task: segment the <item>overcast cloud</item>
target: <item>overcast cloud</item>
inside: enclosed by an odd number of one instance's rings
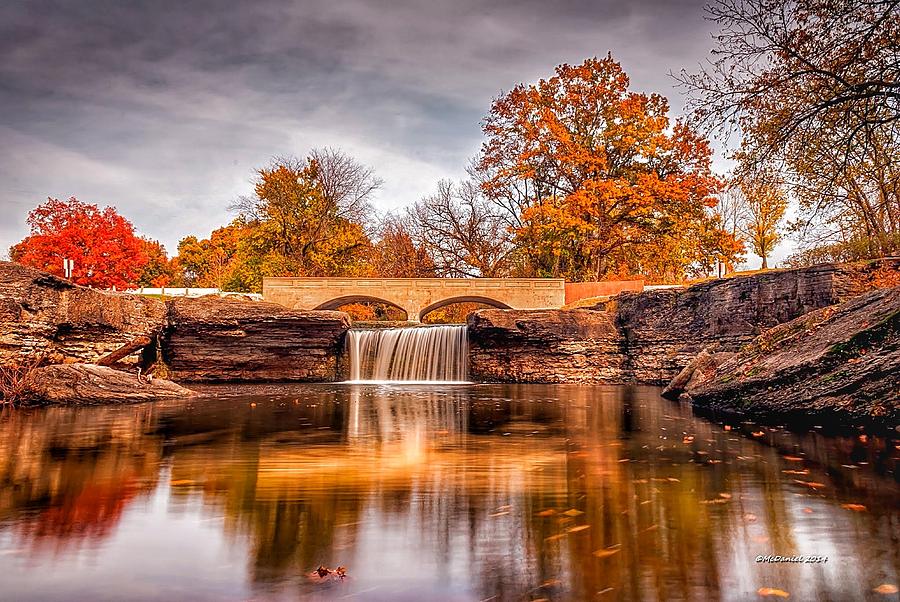
[[[55,2],[6,0],[0,8],[0,248],[4,251],[28,233],[24,222],[28,210],[51,195],[116,206],[144,234],[162,241],[171,253],[185,234],[205,236],[231,219],[226,207],[239,195],[249,193],[252,171],[279,155],[302,155],[314,146],[337,146],[374,168],[385,183],[375,203],[382,213],[407,205],[433,190],[438,179],[460,177],[481,143],[480,121],[495,96],[517,84],[549,75],[556,64],[613,53],[631,77],[633,89],[664,93],[677,113],[683,104],[667,73],[704,61],[710,47],[710,24],[703,19],[703,0],[486,2],[477,0],[415,1],[312,0],[196,1],[88,1]]]

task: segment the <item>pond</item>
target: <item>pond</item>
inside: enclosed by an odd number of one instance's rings
[[[860,435],[828,436],[815,429],[802,433],[734,421],[715,422],[693,415],[690,407],[662,399],[655,387],[548,385],[325,385],[209,387],[200,399],[132,406],[6,410],[0,419],[0,600],[278,600],[347,598],[369,600],[745,600],[766,594],[800,600],[895,599],[874,592],[897,584],[899,526],[896,440]],[[757,562],[758,556],[827,556],[826,562]],[[345,567],[346,576],[312,574],[318,566]]]

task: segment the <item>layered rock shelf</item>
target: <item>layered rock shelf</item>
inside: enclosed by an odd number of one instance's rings
[[[628,359],[612,313],[586,309],[560,310],[492,310],[480,310],[469,317],[469,373],[474,380],[500,382],[623,382]]]
[[[702,407],[753,415],[788,415],[814,419],[821,414],[844,414],[852,419],[869,418],[896,425],[900,422],[900,288],[873,291],[833,307],[821,309],[767,331],[740,352],[710,371],[686,384],[685,398]]]
[[[340,312],[291,310],[275,304],[229,298],[209,297],[163,301],[149,297],[93,290],[37,270],[8,262],[0,262],[0,366],[38,362],[45,364],[110,364],[136,375],[138,367],[145,371],[162,359],[165,364],[156,364],[157,372],[182,381],[224,382],[247,381],[335,381],[345,332],[350,326],[349,315]]]
[[[52,363],[73,362],[93,363],[138,337],[145,336],[154,341],[166,325],[166,305],[157,299],[125,294],[109,294],[77,285],[44,272],[9,262],[0,262],[0,365],[26,360],[42,356]],[[136,363],[136,358],[129,358],[131,363]]]
[[[219,382],[252,381],[333,381],[337,375],[337,362],[342,349],[345,333],[350,327],[349,315],[341,312],[291,310],[277,304],[245,301],[214,297],[179,299],[168,302],[167,326],[162,342],[163,358],[173,379],[187,381]]]
[[[688,287],[623,294],[588,310],[509,311],[501,310],[481,310],[469,318],[470,374],[474,380],[518,382],[632,382],[666,385],[705,348],[718,353],[735,352],[766,330],[822,307],[834,305],[872,288],[872,273],[883,265],[874,263],[855,265],[826,265],[714,280]]]

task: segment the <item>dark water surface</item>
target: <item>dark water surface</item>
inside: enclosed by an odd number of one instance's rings
[[[0,600],[278,600],[342,598],[384,600],[551,600],[758,599],[760,587],[788,593],[793,600],[897,599],[872,590],[897,584],[900,520],[895,441],[872,437],[829,437],[813,432],[802,434],[738,423],[718,424],[692,415],[690,408],[660,399],[657,388],[568,386],[309,386],[208,389],[216,398],[123,407],[51,408],[7,411],[0,416]],[[757,564],[757,555],[822,555],[829,559],[821,564]],[[347,567],[348,578],[322,581],[309,575],[319,565]]]

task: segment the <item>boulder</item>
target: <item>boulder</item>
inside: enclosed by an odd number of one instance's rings
[[[662,392],[662,396],[671,399],[677,399],[686,389],[698,386],[712,378],[720,365],[734,356],[736,352],[725,352],[717,351],[713,348],[702,350],[666,387]]]
[[[145,378],[138,378],[137,373],[124,372],[103,366],[76,363],[45,366],[31,372],[24,398],[26,403],[93,404],[116,403],[134,403],[172,399],[180,399],[196,395],[194,392],[168,380],[156,378],[149,380]]]
[[[699,407],[728,411],[750,416],[796,415],[808,418],[822,416],[874,420],[896,427],[900,418],[900,287],[873,291],[835,306],[821,309],[766,331],[732,358],[718,366],[713,377],[703,382],[688,385],[684,397]]]
[[[605,312],[586,309],[562,310],[490,310],[474,312],[468,319],[469,361],[469,377],[477,381],[500,382],[621,382],[625,359],[620,338],[612,316]]]
[[[80,286],[42,271],[9,262],[0,262],[0,365],[20,363],[36,356],[45,356],[55,362],[95,362],[140,337],[147,337],[153,342],[165,326],[166,316],[165,304],[155,299],[120,293],[108,293]],[[127,363],[137,363],[137,356],[122,359]]]
[[[292,310],[277,304],[231,298],[205,297],[201,298],[179,298],[168,302],[168,324],[161,343],[162,355],[169,371],[167,376],[180,381],[228,382],[247,381],[332,381],[337,379],[339,357],[342,351],[345,333],[350,327],[350,316],[344,312]]]

